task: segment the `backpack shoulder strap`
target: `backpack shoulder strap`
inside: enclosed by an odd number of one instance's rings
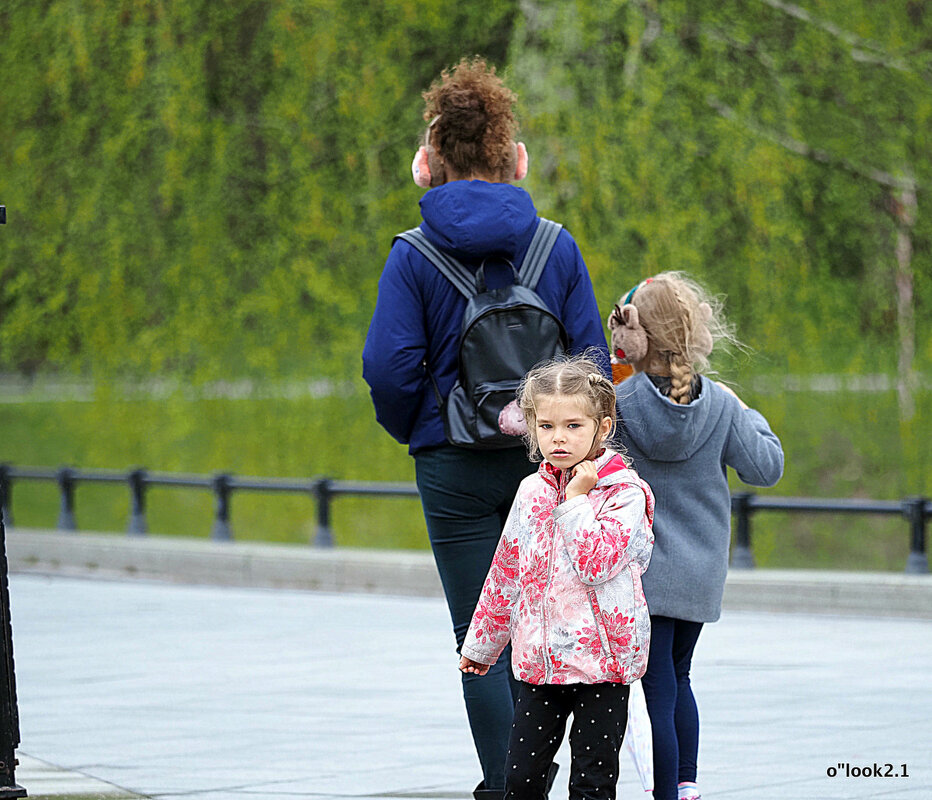
[[[467,298],[473,297],[476,293],[475,282],[475,275],[456,259],[437,248],[429,241],[420,228],[412,228],[395,236],[393,240],[402,239],[412,245],[426,258]]]
[[[548,260],[553,247],[563,226],[546,218],[541,218],[519,271],[519,277],[521,284],[531,289],[535,289]]]

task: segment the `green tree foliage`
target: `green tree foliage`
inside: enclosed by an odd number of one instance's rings
[[[390,0],[378,3],[329,0],[234,0],[230,2],[141,0],[76,4],[59,0],[10,0],[0,11],[0,64],[6,84],[0,96],[0,197],[9,208],[9,224],[0,239],[0,369],[150,373],[177,372],[200,379],[239,374],[354,374],[379,270],[393,232],[416,221],[418,191],[406,176],[422,108],[419,92],[460,53],[481,52],[504,62],[515,11],[507,2],[490,9],[446,0]]]
[[[477,52],[499,66],[519,95],[519,116],[532,159],[528,187],[542,213],[566,223],[581,244],[603,311],[637,280],[662,269],[686,269],[728,297],[727,309],[754,357],[717,364],[785,438],[790,466],[781,493],[886,496],[930,491],[929,391],[916,398],[917,418],[910,422],[889,395],[790,395],[786,381],[755,383],[755,374],[901,373],[906,312],[912,314],[915,370],[932,370],[932,127],[932,9],[917,0],[797,0],[524,0],[490,4],[463,0],[84,0],[4,0],[0,7],[0,201],[9,208],[9,224],[0,230],[0,371],[79,373],[96,377],[170,375],[198,383],[220,378],[354,377],[390,238],[420,218],[408,167],[423,126],[421,93],[444,67]],[[99,397],[83,418],[95,434],[86,451],[72,449],[66,427],[47,420],[47,450],[40,450],[26,414],[17,447],[0,457],[23,464],[71,460],[82,466],[206,470],[383,477],[344,469],[337,457],[365,438],[390,476],[410,476],[410,462],[370,418],[335,435],[328,418],[302,441],[282,426],[300,427],[305,407],[256,405],[233,422],[208,404],[168,400],[169,423],[140,405]],[[343,405],[354,418],[371,408],[362,394]],[[341,397],[306,407],[333,416]],[[145,449],[157,428],[174,447]]]
[[[0,238],[0,368],[146,373],[172,371],[202,379],[237,374],[354,374],[379,271],[393,232],[416,222],[418,192],[406,175],[420,124],[420,93],[441,70],[465,54],[481,52],[506,69],[521,98],[521,116],[534,159],[528,185],[543,211],[566,221],[582,243],[604,306],[647,273],[668,268],[689,269],[729,295],[732,314],[766,370],[894,370],[898,321],[895,252],[904,184],[915,185],[919,204],[908,227],[917,367],[932,364],[928,311],[932,298],[932,223],[925,207],[932,180],[929,137],[932,96],[932,12],[913,0],[881,4],[852,0],[806,8],[780,0],[709,0],[474,3],[426,0],[236,0],[232,2],[129,0],[114,3],[11,0],[0,12],[0,64],[7,79],[0,101],[0,196],[10,209],[10,224]]]
[[[610,302],[635,281],[659,269],[691,270],[730,298],[729,307],[743,337],[758,351],[763,367],[795,372],[896,370],[896,247],[900,190],[911,182],[919,188],[919,213],[910,229],[920,365],[931,363],[929,309],[932,302],[932,218],[925,210],[932,184],[929,113],[932,108],[932,13],[916,2],[819,4],[817,13],[777,0],[753,2],[581,2],[571,5],[549,0],[525,1],[510,59],[522,91],[526,134],[538,159],[531,181],[538,202],[568,222],[583,244],[602,302]]]

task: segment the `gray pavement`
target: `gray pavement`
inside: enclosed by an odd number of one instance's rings
[[[376,798],[467,799],[480,776],[469,738],[445,605],[437,598],[214,586],[13,573],[10,586],[22,742],[17,779],[33,797],[246,799],[251,798],[367,799]],[[693,676],[702,718],[699,782],[706,800],[877,798],[932,799],[932,620],[727,610],[721,621],[705,628],[696,653]],[[909,777],[829,777],[826,771],[843,763],[859,768],[877,763]],[[644,797],[633,766],[623,752],[619,798]],[[553,798],[566,797],[568,754],[565,746],[558,759],[563,765]]]
[[[431,554],[425,550],[380,550],[342,547],[328,548],[241,541],[218,541],[188,537],[146,536],[16,529],[7,531],[6,543],[10,572],[52,573],[96,577],[148,578],[175,582],[430,597],[442,597],[442,589]],[[806,570],[732,569],[727,576],[724,604],[731,609],[793,611],[932,619],[932,576],[925,574],[883,573]]]

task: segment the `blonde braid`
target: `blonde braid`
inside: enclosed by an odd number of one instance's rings
[[[679,352],[673,351],[669,353],[671,380],[671,398],[679,404],[688,404],[690,400],[690,393],[693,374],[690,342],[693,321],[692,308],[682,297],[677,282],[671,281],[671,286],[676,301],[681,311],[681,328],[678,332],[679,345]]]
[[[693,375],[691,364],[671,359],[670,365],[671,379],[671,388],[670,397],[679,404],[688,404],[690,401],[690,393]]]

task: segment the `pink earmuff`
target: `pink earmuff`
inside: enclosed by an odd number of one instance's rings
[[[427,146],[421,146],[417,151],[412,162],[412,176],[416,185],[422,188],[429,188],[431,184],[431,174],[428,162]],[[514,180],[522,180],[527,176],[529,159],[526,147],[523,142],[517,142],[516,147],[516,166]]]
[[[516,146],[517,150],[517,154],[515,176],[515,180],[523,180],[526,176],[528,172],[528,162],[529,162],[527,150],[525,144],[522,142],[518,142]]]
[[[427,148],[422,145],[415,154],[412,164],[412,174],[414,182],[421,188],[430,188],[431,176],[428,163]]]

